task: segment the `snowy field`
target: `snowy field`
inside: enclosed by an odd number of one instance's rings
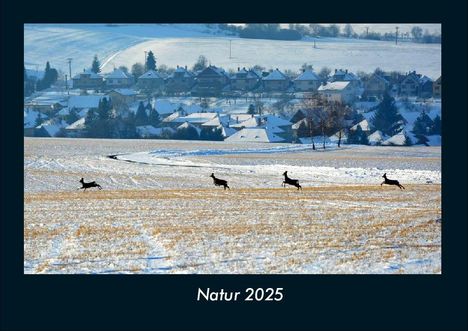
[[[441,147],[389,147],[347,146],[312,152],[309,145],[273,144],[229,144],[222,142],[193,142],[154,140],[114,140],[25,138],[24,273],[441,273]],[[298,178],[304,189],[298,192],[294,187],[282,188],[282,174],[286,169],[292,178]],[[104,187],[103,191],[78,191],[80,177],[88,181],[95,180]],[[214,186],[209,176],[212,172],[229,181],[230,191]],[[390,179],[397,178],[407,189],[379,185],[385,171]]]
[[[76,24],[27,24],[24,28],[24,60],[27,68],[42,69],[48,59],[53,66],[68,73],[67,57],[73,58],[72,75],[90,66],[93,56],[97,54],[103,65],[103,72],[111,71],[114,66],[124,65],[130,68],[136,62],[144,62],[144,51],[153,50],[159,63],[174,67],[178,65],[191,67],[199,55],[205,55],[213,65],[235,70],[239,67],[250,67],[257,64],[270,68],[290,69],[296,71],[306,62],[312,64],[317,71],[324,66],[332,68],[346,68],[353,72],[360,71],[370,72],[379,67],[384,70],[410,71],[415,70],[436,80],[441,75],[441,44],[420,44],[405,42],[396,45],[392,42],[333,38],[321,39],[317,42],[317,48],[313,48],[313,40],[291,41],[284,41],[244,39],[228,36],[210,34],[202,25],[191,24],[179,25],[128,25],[116,26]],[[231,58],[228,56],[231,39]]]

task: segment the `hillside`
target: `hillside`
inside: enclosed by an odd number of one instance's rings
[[[244,39],[223,35],[219,30],[199,24],[143,25],[86,25],[82,24],[40,25],[25,25],[24,33],[25,39],[25,64],[27,68],[41,69],[48,59],[54,67],[68,73],[67,58],[73,58],[72,67],[73,74],[89,66],[95,53],[100,58],[104,72],[112,70],[113,66],[125,65],[129,67],[136,62],[144,62],[144,51],[151,50],[156,54],[158,64],[165,64],[169,66],[184,65],[192,66],[200,54],[205,55],[212,64],[223,67],[227,70],[245,66],[249,67],[258,64],[268,68],[276,68],[298,70],[304,62],[312,63],[317,70],[325,66],[332,68],[346,68],[352,71],[372,71],[377,67],[387,70],[409,71],[415,70],[435,79],[441,74],[441,44],[426,44],[404,43],[396,45],[392,42],[334,38],[319,39],[314,49],[313,40],[289,41],[278,41],[258,39]]]

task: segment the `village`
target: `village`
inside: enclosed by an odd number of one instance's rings
[[[91,67],[76,74],[63,75],[41,90],[35,89],[47,73],[28,75],[25,68],[24,136],[53,137],[134,138],[198,140],[211,140],[235,142],[294,143],[330,144],[409,145],[417,144],[440,145],[441,76],[434,80],[416,71],[402,73],[384,71],[378,68],[372,73],[354,73],[342,68],[324,69],[317,73],[311,65],[304,64],[297,72],[283,71],[278,68],[267,70],[260,66],[227,71],[210,63],[202,56],[191,71],[185,64],[169,70],[163,65],[158,70],[152,51],[146,58],[143,72],[136,75],[123,66],[102,74],[96,56]],[[384,123],[375,119],[380,107],[381,113],[391,112]],[[53,70],[47,62],[46,71]]]

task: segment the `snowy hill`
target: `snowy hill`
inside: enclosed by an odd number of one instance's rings
[[[321,38],[314,49],[312,40],[288,41],[253,39],[244,39],[225,35],[216,28],[202,24],[130,24],[126,25],[82,24],[27,24],[24,28],[25,48],[24,59],[27,68],[42,68],[47,60],[57,69],[68,72],[67,58],[72,57],[72,74],[90,66],[93,56],[97,53],[105,72],[111,71],[113,67],[123,65],[130,67],[136,62],[144,62],[144,51],[153,50],[156,56],[158,64],[165,64],[172,67],[179,65],[192,65],[200,55],[205,55],[210,62],[227,70],[259,64],[267,68],[291,69],[297,71],[304,62],[312,63],[316,69],[326,66],[332,68],[347,68],[352,71],[372,71],[377,67],[386,70],[410,71],[415,70],[435,79],[441,75],[441,44],[426,44],[404,43],[396,45],[392,42],[336,38]]]

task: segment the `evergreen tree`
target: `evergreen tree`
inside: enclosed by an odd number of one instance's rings
[[[97,73],[101,72],[100,65],[100,60],[99,62],[98,58],[96,54],[93,59],[91,70],[95,73],[97,74]]]
[[[408,146],[412,146],[413,144],[412,140],[411,139],[407,133],[405,131],[404,135],[405,139],[405,144],[403,145]]]
[[[37,90],[43,90],[49,88],[52,84],[56,82],[58,77],[58,73],[56,69],[52,68],[51,67],[49,61],[47,61],[45,69],[43,78],[37,81]]]
[[[135,122],[136,126],[148,125],[148,117],[145,106],[144,105],[142,101],[140,101],[136,114],[135,118]]]
[[[107,99],[109,98],[103,97],[99,102],[97,114],[98,112],[98,115],[99,119],[105,121],[110,119],[111,117],[111,112],[112,106],[110,100]]]
[[[149,51],[147,56],[146,61],[145,67],[147,71],[150,70],[156,70],[156,60],[154,55],[152,51]]]
[[[155,127],[159,126],[160,122],[160,117],[158,112],[152,107],[151,107],[148,120],[149,124]]]
[[[369,143],[367,135],[362,129],[360,125],[358,125],[356,129],[357,130],[350,130],[348,136],[347,143],[350,144],[355,144],[368,145]]]
[[[434,118],[433,123],[431,130],[431,134],[441,135],[441,119],[439,115],[438,115]]]
[[[404,124],[405,120],[398,111],[396,107],[394,98],[387,93],[385,93],[381,102],[377,107],[377,109],[371,121],[376,129],[379,130],[385,134],[391,136],[395,135],[401,128],[402,124]]]
[[[44,120],[41,113],[39,111],[36,118],[35,125],[36,127],[42,124]]]
[[[434,124],[431,118],[427,115],[425,111],[423,111],[418,117],[415,121],[413,127],[413,133],[415,134],[419,134],[423,135],[430,134]]]
[[[250,104],[248,108],[248,112],[247,113],[252,115],[255,114],[255,106],[252,104]]]
[[[174,137],[175,139],[184,140],[195,140],[199,139],[199,135],[197,131],[194,127],[190,126],[189,127],[180,129],[179,128]]]
[[[426,146],[429,146],[428,141],[429,141],[427,137],[423,134],[416,134],[415,136],[417,139],[417,144],[422,144]]]
[[[66,117],[66,122],[71,124],[72,123],[73,123],[79,119],[81,119],[80,118],[75,108],[73,107],[69,112],[69,113]]]

